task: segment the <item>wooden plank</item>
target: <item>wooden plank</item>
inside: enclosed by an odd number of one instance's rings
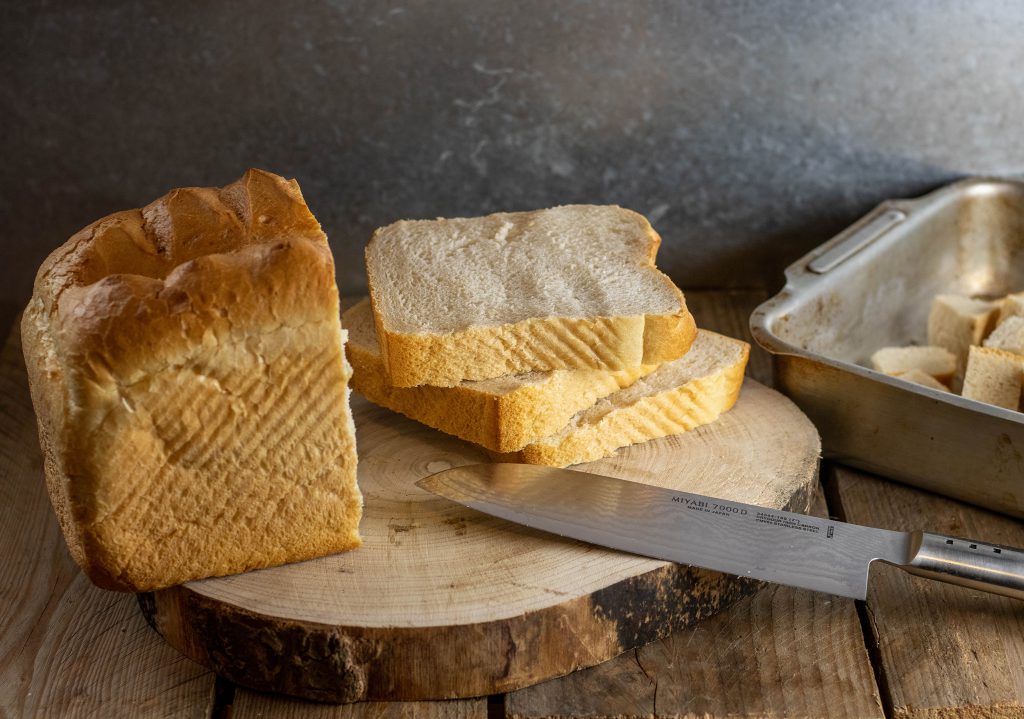
[[[171,649],[145,623],[138,611],[135,596],[102,591],[88,582],[69,557],[46,495],[34,416],[31,409],[17,325],[0,356],[0,508],[0,600],[0,716],[208,717],[213,699],[214,676]]]
[[[20,317],[21,305],[14,302],[0,302],[0,338],[7,338],[15,324],[15,319],[20,326]]]
[[[232,719],[434,719],[486,719],[488,712],[487,698],[466,700],[422,702],[365,702],[335,705],[314,703],[292,698],[260,693],[240,688],[236,692],[230,715]]]
[[[912,576],[892,566],[880,565],[872,569],[867,608],[881,663],[881,679],[894,717],[937,719],[943,717],[1024,717],[1024,605],[1018,601]],[[836,493],[847,521],[906,531],[919,529],[1014,546],[1024,546],[1024,523],[845,468],[835,468]]]
[[[884,717],[854,601],[786,587],[770,586],[706,621],[599,666],[507,695],[506,716],[533,719],[543,717],[687,717],[707,719],[714,717]],[[822,516],[827,513],[819,491],[813,512]]]
[[[746,375],[770,386],[772,385],[771,356],[754,342],[749,332],[749,318],[754,309],[769,297],[765,290],[747,290],[685,291],[686,302],[697,323],[698,327],[741,339],[751,344],[751,352]]]

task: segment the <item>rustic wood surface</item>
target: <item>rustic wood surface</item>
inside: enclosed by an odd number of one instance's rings
[[[945,717],[1024,717],[1024,602],[909,575],[897,568],[880,564],[872,569],[867,605],[873,643],[877,643],[880,677],[886,688],[892,716],[934,719]],[[835,492],[844,520],[911,532],[917,529],[1019,547],[1024,546],[1024,522],[844,468],[835,468]]]
[[[486,698],[446,701],[414,702],[365,702],[350,704],[317,704],[287,697],[255,692],[240,688],[236,693],[231,710],[231,719],[488,719],[488,703]]]
[[[730,576],[633,556],[530,530],[456,505],[418,488],[414,483],[434,470],[487,460],[483,450],[352,396],[360,456],[359,480],[365,501],[360,550],[280,567],[162,590],[143,605],[169,643],[228,678],[251,687],[329,701],[437,699],[485,695],[515,689],[603,661],[710,615],[748,591],[749,583]],[[715,423],[684,434],[636,445],[580,468],[764,506],[804,511],[816,480],[818,441],[816,430],[788,400],[749,379],[736,406]]]
[[[760,591],[706,621],[593,668],[512,693],[506,699],[507,716],[522,719],[558,717],[721,717],[786,717],[883,718],[881,702],[866,650],[854,601],[787,587],[764,586]],[[820,516],[829,515],[820,490],[811,511]]]
[[[636,696],[634,715],[651,716],[654,695],[650,678],[640,670],[636,656],[644,657],[647,671],[657,670],[659,714],[702,717],[753,716],[770,706],[777,718],[812,716],[814,693],[840,680],[847,687],[832,711],[817,716],[878,716],[881,711],[863,698],[871,693],[870,667],[856,658],[867,642],[875,670],[884,679],[878,688],[888,716],[961,717],[1020,717],[1024,682],[1011,670],[1020,668],[1024,640],[1002,630],[995,640],[969,610],[991,600],[981,594],[950,587],[969,596],[968,605],[950,613],[948,596],[933,597],[927,582],[881,566],[874,575],[910,584],[901,591],[890,588],[887,602],[860,603],[868,634],[847,633],[850,617],[837,609],[845,601],[816,596],[812,602],[776,598],[779,593],[801,593],[780,588],[764,591],[679,634],[683,652],[698,655],[702,679],[689,684],[673,681],[679,662],[655,664],[650,657],[663,641],[575,676],[607,671],[608,703],[594,713],[624,717],[622,696]],[[18,352],[9,342],[0,360],[0,545],[5,562],[0,562],[0,716],[162,717],[166,716],[253,717],[384,717],[505,715],[502,699],[330,706],[251,692],[222,680],[215,695],[212,675],[174,652],[131,611],[134,599],[91,588],[69,561],[43,490],[34,425],[18,408],[29,401]],[[862,496],[866,504],[883,512],[894,492],[926,502],[896,501],[905,526],[966,513],[973,515],[965,532],[998,539],[997,531],[1021,531],[1022,524],[845,470],[841,474],[844,500]],[[687,292],[688,303],[702,326],[745,338],[747,316],[765,292]],[[816,665],[791,656],[807,637],[806,627],[828,626],[828,648],[815,647]],[[792,670],[779,672],[777,683],[766,682],[765,656],[776,656]],[[754,351],[747,375],[766,381],[767,362]],[[884,652],[881,648],[920,640],[906,637],[909,632],[928,636],[918,647]],[[925,587],[925,605],[906,602],[911,592]],[[747,691],[729,692],[747,676],[756,679]],[[839,513],[838,491],[829,495],[831,514]],[[838,612],[838,620],[822,621],[822,611]],[[853,664],[829,664],[830,658],[846,657]],[[942,681],[919,674],[943,671]],[[1012,609],[1002,613],[1003,619],[1021,616]],[[1003,692],[985,694],[985,682]],[[509,714],[517,707],[515,696],[508,698]],[[992,621],[991,609],[983,609],[983,618]],[[990,530],[989,520],[1005,528]],[[795,697],[787,703],[778,701],[779,696]],[[631,662],[637,672],[624,671]]]

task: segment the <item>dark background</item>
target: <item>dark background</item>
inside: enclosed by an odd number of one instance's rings
[[[469,215],[571,202],[618,203],[647,214],[665,239],[659,262],[682,286],[777,287],[783,267],[887,197],[916,195],[964,174],[1009,174],[1024,171],[1024,3],[987,1],[727,2],[504,2],[493,0],[438,2],[6,2],[0,5],[0,216],[0,301],[8,315],[26,302],[38,263],[73,232],[106,213],[147,203],[177,185],[225,184],[253,165],[297,178],[334,247],[342,293],[363,290],[362,247],[374,228],[399,218]]]

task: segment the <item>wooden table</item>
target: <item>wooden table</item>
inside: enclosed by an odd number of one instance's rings
[[[349,717],[798,717],[1024,717],[1024,603],[920,579],[884,565],[874,570],[868,601],[858,602],[770,585],[697,626],[593,668],[503,696],[447,702],[323,705],[255,693],[222,680],[171,650],[143,620],[133,597],[93,588],[69,558],[45,494],[40,457],[16,333],[0,355],[0,647],[0,715],[14,717]],[[1024,523],[843,468],[826,466],[816,511],[850,521],[898,529],[922,528],[1024,547]],[[746,338],[746,319],[763,292],[687,292],[687,298],[701,326]],[[766,382],[770,373],[767,357],[755,350],[749,374]]]

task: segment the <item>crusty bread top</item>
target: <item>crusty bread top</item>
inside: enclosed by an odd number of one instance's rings
[[[239,180],[222,188],[180,188],[172,191],[143,208],[118,212],[94,222],[74,235],[44,261],[37,275],[34,294],[43,299],[49,310],[67,288],[88,286],[110,275],[134,275],[163,280],[178,266],[199,257],[234,251],[247,246],[288,238],[301,238],[326,243],[326,237],[305,203],[297,183],[265,171],[250,169]]]
[[[262,326],[320,318],[324,313],[338,310],[332,257],[323,232],[304,202],[297,183],[260,170],[249,170],[237,181],[223,188],[179,188],[141,209],[115,213],[84,228],[46,258],[36,278],[32,310],[35,321],[50,325],[46,334],[65,363],[74,355],[97,371],[117,371],[120,367],[143,370],[177,348],[168,345],[202,342],[204,335],[219,335],[235,326]],[[275,296],[275,308],[264,307],[267,293]],[[99,356],[100,368],[82,355]],[[298,292],[282,290],[292,283],[300,287]]]
[[[397,222],[376,231],[366,250],[367,273],[375,312],[387,332],[445,334],[473,327],[506,325],[534,318],[560,317],[579,318],[678,314],[685,306],[681,291],[653,265],[660,239],[647,220],[635,212],[614,206],[571,205],[529,212],[499,213],[483,217]]]

